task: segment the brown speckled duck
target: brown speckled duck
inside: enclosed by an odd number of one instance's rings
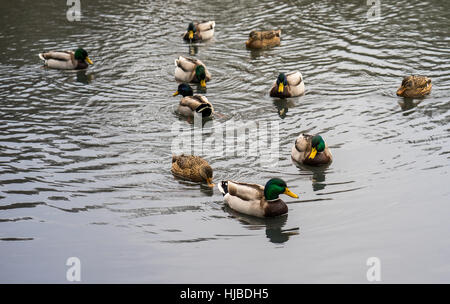
[[[176,176],[184,179],[189,180],[196,182],[206,182],[210,188],[215,186],[212,182],[213,176],[213,171],[208,162],[199,156],[187,155],[182,154],[178,156],[174,155],[172,157],[172,165],[171,172]]]
[[[412,75],[404,77],[404,78],[400,87],[397,91],[396,94],[399,96],[410,98],[417,98],[422,97],[430,93],[432,88],[431,79],[425,76]]]
[[[246,42],[246,47],[252,49],[261,49],[280,45],[281,30],[272,30],[268,31],[254,31],[250,32],[248,40]]]

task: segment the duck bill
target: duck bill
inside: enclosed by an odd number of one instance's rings
[[[284,194],[288,195],[289,196],[294,198],[298,198],[298,194],[297,196],[296,194],[292,192],[286,187],[285,190]]]
[[[312,150],[309,156],[309,159],[314,159],[317,153],[317,149],[316,148],[312,148]]]
[[[179,93],[177,90],[174,94],[173,92],[173,96],[177,96]]]
[[[92,60],[88,57],[87,56],[85,60],[90,64],[93,65],[93,64]]]
[[[200,84],[202,88],[205,88],[206,86],[206,82],[204,79],[200,81]]]
[[[284,84],[282,83],[280,83],[278,87],[278,93],[283,93],[284,89]]]
[[[189,31],[188,36],[188,37],[191,41],[194,37],[194,33],[191,29],[191,31]]]
[[[207,178],[207,180],[206,181],[209,187],[213,188],[215,185],[212,181],[212,178]]]
[[[397,96],[401,96],[404,92],[406,89],[407,88],[401,87],[397,90],[397,93],[396,91]]]

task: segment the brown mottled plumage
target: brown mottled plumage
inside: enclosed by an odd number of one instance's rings
[[[207,182],[208,186],[213,187],[214,185],[212,182],[213,175],[213,171],[208,162],[199,156],[187,155],[182,154],[178,156],[173,155],[172,160],[172,167],[171,171],[174,175],[184,179],[190,180],[196,182]]]
[[[250,32],[249,37],[249,38],[246,42],[246,46],[247,48],[258,49],[276,46],[280,45],[281,30],[273,30],[269,31],[254,31]]]
[[[415,98],[422,97],[430,93],[432,88],[431,79],[425,76],[412,75],[404,77],[404,78],[400,87],[397,91],[397,95],[400,96],[410,98]]]

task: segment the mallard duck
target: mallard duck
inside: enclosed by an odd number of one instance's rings
[[[283,98],[294,97],[299,96],[303,94],[305,90],[302,74],[298,70],[287,74],[280,73],[273,85],[270,91],[270,96],[273,97]]]
[[[206,82],[211,79],[211,75],[206,68],[206,67],[200,60],[183,56],[179,56],[179,58],[175,60],[175,67],[176,65],[175,74],[175,80],[182,82],[187,82],[200,83],[201,87],[206,87]]]
[[[291,156],[293,160],[300,164],[313,165],[319,165],[328,164],[332,162],[332,155],[328,147],[328,146],[320,135],[300,134],[292,148],[291,152]]]
[[[248,48],[255,49],[259,49],[276,46],[280,45],[280,42],[281,30],[271,30],[269,31],[252,31],[250,32],[248,40],[246,42],[246,47]]]
[[[182,154],[178,156],[174,155],[172,157],[172,166],[171,171],[174,175],[178,177],[196,182],[206,182],[210,188],[215,186],[212,182],[213,176],[213,171],[208,162],[199,156],[187,155]]]
[[[273,178],[268,181],[264,187],[257,184],[252,184],[229,181],[221,181],[218,185],[219,190],[224,196],[224,201],[230,208],[242,213],[245,214],[263,218],[264,217],[273,217],[285,214],[288,210],[286,203],[282,201],[279,197],[280,194],[284,194],[298,199],[298,196],[290,191],[284,181],[278,178]]]
[[[212,38],[214,34],[215,22],[213,21],[207,21],[205,22],[190,22],[188,26],[187,30],[183,35],[183,39],[189,41],[191,41],[196,42],[194,41],[208,40]]]
[[[214,110],[212,105],[205,96],[199,95],[193,95],[193,90],[189,84],[183,83],[178,86],[178,90],[172,95],[176,96],[179,94],[183,96],[179,104],[178,111],[181,115],[189,117],[193,117],[194,113],[198,113],[202,115],[203,118],[213,116]]]
[[[79,48],[74,51],[54,51],[39,53],[38,55],[40,59],[44,60],[44,65],[50,68],[59,69],[84,69],[88,68],[88,64],[93,64],[93,62],[89,59],[87,51],[81,48]]]
[[[412,75],[404,77],[404,78],[400,87],[397,91],[396,94],[399,96],[410,98],[415,98],[422,97],[430,93],[432,88],[431,79],[425,76]]]

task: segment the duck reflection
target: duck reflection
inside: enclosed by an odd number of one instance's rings
[[[240,221],[244,226],[246,228],[250,230],[259,230],[265,228],[266,237],[273,243],[283,243],[288,241],[291,236],[299,234],[299,227],[292,228],[288,229],[282,229],[285,225],[287,221],[288,214],[283,215],[278,217],[270,218],[260,218],[246,215],[238,212],[225,205],[224,210]]]
[[[290,101],[286,99],[277,99],[272,103],[276,106],[278,114],[283,120],[286,116],[287,111],[288,113],[288,107],[293,105],[292,101]]]
[[[404,112],[408,111],[418,106],[423,100],[424,99],[421,99],[414,101],[414,99],[410,98],[403,98],[403,100],[399,101],[398,102],[399,105]],[[412,112],[403,113],[405,116],[410,114],[414,111],[410,111]]]
[[[310,166],[298,163],[293,160],[292,161],[297,167],[303,171],[310,171],[312,174],[312,185],[313,191],[319,191],[325,189],[326,185],[325,181],[326,177],[326,172],[329,166],[330,165],[325,165],[317,167],[313,166]]]
[[[91,83],[94,78],[94,74],[93,73],[87,74],[87,70],[86,69],[84,70],[77,71],[76,77],[76,81],[84,84],[88,84]]]
[[[213,196],[214,194],[213,187],[210,187],[206,184],[202,183],[198,183],[186,180],[179,177],[175,175],[173,175],[174,179],[179,183],[186,186],[194,186],[198,185],[201,193],[202,193],[206,196]]]
[[[192,56],[196,55],[198,52],[198,46],[194,44],[189,44],[189,54]]]

